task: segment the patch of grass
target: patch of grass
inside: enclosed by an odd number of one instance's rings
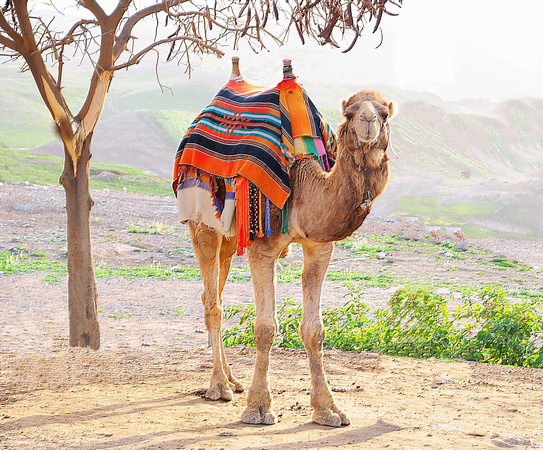
[[[154,264],[142,267],[126,268],[110,268],[102,264],[100,264],[95,268],[96,278],[111,278],[120,277],[129,279],[142,278],[147,278],[168,279],[172,278],[189,281],[201,279],[199,270],[197,268],[174,266],[163,266],[159,264]]]
[[[367,256],[371,258],[375,258],[377,253],[382,252],[387,252],[395,248],[391,245],[373,245],[367,242],[362,238],[357,236],[353,237],[348,237],[341,241],[336,242],[335,245],[338,247],[348,249],[355,255],[362,255]]]
[[[302,267],[298,266],[290,265],[285,267],[284,267],[277,271],[277,281],[280,283],[297,283],[301,282]]]
[[[6,250],[0,253],[0,272],[5,276],[29,273],[40,272],[48,272],[42,281],[52,284],[58,284],[67,274],[67,265],[63,262],[32,258],[24,254],[15,256]],[[102,263],[98,263],[95,268],[95,272],[96,278],[110,278],[119,277],[131,279],[138,278],[152,278],[165,279],[174,278],[182,280],[197,280],[201,279],[199,270],[197,268],[176,266],[163,266],[159,264],[153,264],[149,266],[130,268],[109,268]]]
[[[517,269],[521,268],[515,263],[510,261],[506,258],[500,257],[495,257],[491,259],[491,263],[492,263],[498,268],[507,269],[509,268],[513,269]]]
[[[362,273],[347,270],[345,271],[328,271],[326,278],[327,280],[338,281],[357,281],[361,282],[361,285],[368,287],[390,288],[393,284],[399,282],[393,276],[385,273],[381,273],[377,275]]]
[[[196,114],[189,112],[170,110],[147,110],[142,113],[146,118],[155,122],[160,128],[163,136],[168,139],[174,148],[178,146],[187,129],[196,117]]]
[[[145,224],[140,221],[138,224],[128,224],[128,233],[151,234],[169,234],[173,233],[172,227],[162,223],[154,221],[150,224]]]
[[[63,159],[55,156],[33,154],[26,152],[4,149],[0,153],[0,181],[18,183],[27,181],[32,184],[45,185],[59,185],[58,181],[63,169]],[[153,195],[168,196],[173,196],[170,181],[153,176],[141,170],[118,164],[98,163],[91,163],[91,189],[100,189],[123,190],[124,187],[130,192]],[[102,171],[112,172],[115,176],[109,179],[98,179],[96,178]]]
[[[2,251],[0,254],[0,271],[5,275],[13,275],[31,273],[45,271],[51,273],[51,281],[55,276],[61,278],[67,273],[67,264],[59,261],[53,261],[42,259],[42,256],[30,257],[23,253],[16,255],[11,254],[9,251]]]
[[[436,197],[412,196],[400,198],[397,207],[397,212],[406,216],[410,216],[417,217],[425,226],[460,227],[465,234],[471,238],[486,238],[491,237],[497,233],[487,228],[477,226],[472,224],[474,218],[484,218],[493,217],[500,204],[482,199],[473,199],[461,203],[441,204]]]

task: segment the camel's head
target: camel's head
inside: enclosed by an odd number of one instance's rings
[[[381,136],[385,137],[388,145],[388,122],[394,114],[394,106],[393,102],[387,102],[378,92],[370,90],[361,90],[342,103],[342,107],[343,113],[346,119],[346,125],[354,134],[355,146],[366,144],[371,145],[377,142]]]

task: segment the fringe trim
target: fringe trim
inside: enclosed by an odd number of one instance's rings
[[[270,200],[266,198],[265,215],[265,235],[269,237],[272,233],[273,231],[271,227],[271,217]]]
[[[251,243],[249,236],[250,226],[250,206],[249,181],[243,177],[239,176],[236,179],[236,212],[237,234],[237,256],[242,256]]]
[[[281,233],[283,234],[287,234],[288,232],[288,215],[289,211],[288,204],[288,200],[287,200],[282,210],[282,220]]]

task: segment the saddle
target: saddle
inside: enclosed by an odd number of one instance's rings
[[[247,82],[240,76],[238,58],[233,58],[233,71],[229,82],[220,90],[212,101],[196,118],[187,130],[178,148],[174,164],[173,189],[177,197],[179,220],[184,223],[188,220],[202,222],[224,234],[228,238],[238,235],[238,256],[257,238],[273,233],[269,225],[270,202],[285,212],[290,191],[289,174],[292,165],[297,158],[312,156],[319,160],[323,169],[329,171],[336,157],[336,136],[292,73],[291,60],[284,60],[283,79],[277,86],[267,89]],[[287,231],[288,214],[283,214],[282,233]]]

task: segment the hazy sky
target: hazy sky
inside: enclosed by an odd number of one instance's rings
[[[405,0],[398,17],[385,17],[383,21],[384,41],[379,49],[375,49],[380,40],[378,33],[374,35],[369,32],[348,55],[326,47],[301,45],[295,32],[287,46],[268,54],[253,55],[240,52],[245,73],[260,79],[264,85],[272,82],[268,77],[277,75],[269,66],[278,65],[282,57],[292,57],[296,74],[302,79],[352,80],[356,84],[383,83],[406,89],[429,91],[451,100],[469,97],[480,97],[493,99],[528,96],[543,97],[543,0],[530,0],[515,2],[499,0]],[[230,52],[218,64],[225,70],[229,65]],[[217,63],[205,60],[202,66],[216,65]]]
[[[204,59],[196,72],[214,70],[225,72],[230,70],[230,57],[236,54],[242,57],[242,71],[247,77],[267,86],[277,82],[281,72],[281,58],[292,57],[295,71],[301,80],[339,80],[361,85],[380,83],[413,90],[433,92],[448,100],[470,97],[479,97],[497,100],[502,98],[532,96],[543,98],[543,0],[510,1],[506,0],[404,0],[403,7],[398,9],[391,6],[392,11],[399,11],[399,17],[385,16],[382,22],[384,41],[380,48],[374,48],[381,42],[379,33],[371,34],[370,27],[351,52],[344,54],[339,50],[315,45],[302,46],[295,31],[285,47],[257,54],[223,48],[227,56],[219,61],[212,57]],[[76,0],[54,0],[55,5],[73,5]],[[67,11],[80,14],[81,10],[71,6]],[[100,0],[104,6],[117,4],[112,1]],[[35,0],[39,4],[45,0]],[[345,49],[349,43],[343,43]]]

